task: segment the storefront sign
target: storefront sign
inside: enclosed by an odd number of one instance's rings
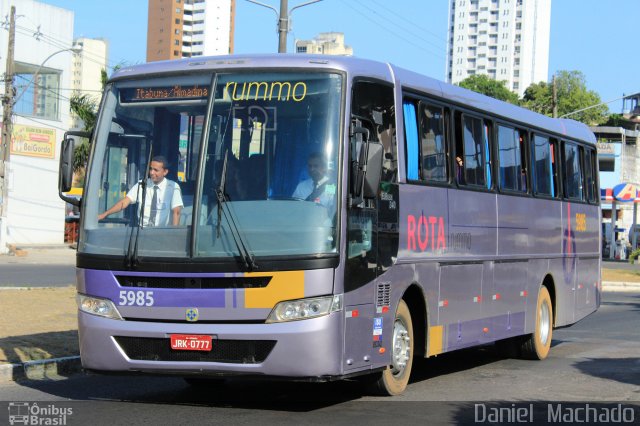
[[[55,129],[29,126],[16,124],[13,127],[11,146],[11,154],[52,159],[55,158],[55,137],[56,133]]]
[[[635,201],[638,195],[637,188],[633,185],[629,183],[621,183],[623,184],[616,185],[613,189],[613,196],[617,201],[624,202],[630,202]]]
[[[597,153],[600,154],[615,154],[614,148],[614,144],[612,143],[597,143]]]

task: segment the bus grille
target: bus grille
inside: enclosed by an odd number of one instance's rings
[[[156,277],[134,276],[126,276],[120,275],[115,277],[120,285],[124,287],[149,288],[165,288],[188,289],[215,289],[238,288],[265,288],[269,283],[272,277],[207,277],[203,278],[197,277]]]
[[[376,295],[376,307],[389,306],[390,302],[391,290],[389,281],[382,283],[378,283]]]
[[[147,338],[116,336],[115,340],[129,358],[133,360],[156,361],[203,362],[235,363],[244,364],[256,364],[264,361],[275,345],[276,341],[266,340],[219,340],[213,339],[212,351],[188,351],[171,349],[170,338]]]

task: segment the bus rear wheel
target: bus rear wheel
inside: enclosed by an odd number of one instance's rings
[[[521,356],[526,359],[542,360],[548,356],[550,349],[552,339],[553,319],[553,309],[550,295],[546,286],[542,286],[539,291],[536,308],[536,317],[534,333],[527,337],[522,344],[521,349]]]
[[[387,367],[384,371],[374,374],[369,383],[368,390],[377,395],[393,396],[403,393],[408,384],[411,372],[413,360],[413,329],[411,317],[409,309],[404,300],[400,300],[395,316],[394,321],[391,348],[392,352],[391,357],[391,365]]]

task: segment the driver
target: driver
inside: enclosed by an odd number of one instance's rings
[[[308,201],[312,201],[329,209],[332,209],[335,203],[336,185],[327,175],[327,160],[325,156],[319,152],[314,152],[309,157],[307,163],[307,167],[309,178],[301,181],[297,186],[291,197]]]
[[[149,178],[146,183],[147,187],[146,192],[143,220],[143,227],[152,226],[168,226],[170,222],[174,226],[178,226],[183,205],[180,188],[177,183],[165,177],[169,171],[166,159],[162,156],[155,156],[150,163],[149,172]],[[97,216],[99,221],[110,215],[123,210],[132,203],[137,203],[142,193],[142,187],[138,181],[130,190],[127,195],[116,203],[109,209]]]

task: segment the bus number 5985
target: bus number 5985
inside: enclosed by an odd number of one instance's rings
[[[130,291],[122,290],[119,294],[119,306],[153,306],[154,302],[153,295],[153,291]]]

